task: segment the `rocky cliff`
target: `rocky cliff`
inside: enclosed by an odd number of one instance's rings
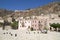
[[[49,14],[54,14],[52,13],[56,14],[60,14],[60,2],[52,2],[54,3],[50,3],[46,5],[32,9],[22,10],[24,11],[17,11],[19,12],[15,11],[17,12],[14,11],[2,9],[0,9],[0,16],[5,16],[9,15],[13,17],[25,16],[23,17],[28,16],[37,15],[37,16],[42,14],[46,14],[44,15]]]

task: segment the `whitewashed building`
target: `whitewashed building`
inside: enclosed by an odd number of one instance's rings
[[[18,30],[24,29],[22,30],[28,29],[28,27],[31,27],[31,20],[29,19],[19,19],[18,26]]]
[[[24,29],[22,30],[27,29],[32,27],[34,30],[43,30],[45,26],[46,27],[49,29],[50,28],[49,24],[48,20],[49,22],[49,17],[45,16],[33,16],[33,18],[29,19],[31,18],[27,17],[25,19],[21,19],[20,17],[18,24],[18,28],[19,30]]]

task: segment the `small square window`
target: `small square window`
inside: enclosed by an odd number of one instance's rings
[[[36,24],[36,21],[35,22]]]
[[[33,20],[33,22],[34,22],[34,21]]]
[[[35,26],[36,28],[36,25]]]
[[[40,21],[39,22],[40,24]]]
[[[34,26],[33,24],[32,26]]]

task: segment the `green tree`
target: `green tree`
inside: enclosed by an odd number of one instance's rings
[[[15,21],[11,24],[12,29],[18,29],[18,23],[19,22]]]
[[[57,28],[60,28],[60,24],[58,22],[57,24]]]
[[[51,27],[56,28],[60,28],[60,24],[59,23],[55,24],[57,23],[50,24]]]
[[[4,26],[2,25],[4,24],[0,22],[0,27]]]

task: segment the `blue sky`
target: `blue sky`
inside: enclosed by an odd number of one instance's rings
[[[0,8],[6,9],[15,10],[15,9],[18,10],[24,10],[30,8],[34,8],[45,5],[53,1],[56,1],[54,0],[0,0]]]

